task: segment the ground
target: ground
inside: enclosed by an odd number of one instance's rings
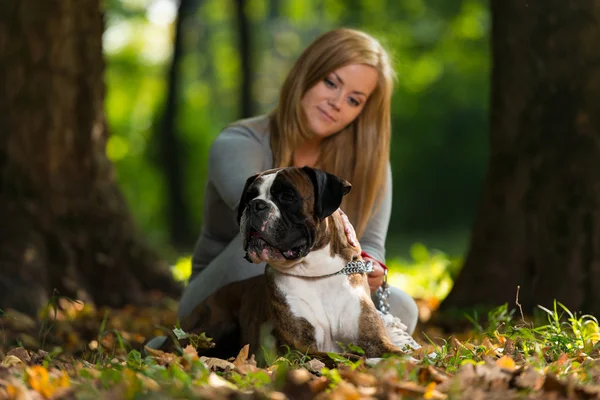
[[[514,398],[600,398],[599,327],[592,317],[572,316],[558,304],[553,309],[542,311],[546,318],[536,325],[504,306],[487,315],[488,325],[482,326],[473,320],[469,331],[446,336],[434,326],[422,325],[416,337],[424,347],[403,357],[386,358],[373,365],[363,359],[351,360],[332,354],[329,360],[313,360],[291,350],[283,357],[270,359],[267,367],[259,368],[243,347],[235,358],[224,360],[199,357],[193,345],[184,348],[181,355],[154,351],[145,356],[143,345],[147,339],[173,329],[176,322],[176,303],[157,296],[151,308],[98,309],[62,298],[55,298],[38,320],[4,309],[0,322],[0,399],[32,398],[96,398],[106,396],[111,398],[188,398],[192,396],[227,398],[234,393],[243,398],[428,398],[432,399],[471,398],[509,399]]]

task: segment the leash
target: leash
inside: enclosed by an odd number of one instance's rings
[[[387,282],[388,274],[388,270],[384,268],[384,273],[383,282],[381,286],[377,288],[376,292],[374,294],[375,300],[375,305],[378,310],[384,314],[389,314],[390,307],[389,302],[390,290]],[[347,275],[358,273],[369,273],[373,271],[372,262],[370,261],[358,260],[360,261],[350,261],[343,269],[331,275],[338,275],[342,274]]]
[[[384,276],[382,286],[378,287],[374,294],[375,300],[374,302],[377,309],[384,314],[389,314],[390,307],[389,302],[390,290],[387,282],[388,274],[388,270],[384,268]],[[330,275],[339,275],[341,274],[348,275],[356,273],[369,273],[373,271],[372,262],[370,261],[358,260],[360,261],[350,261],[342,270]]]
[[[387,284],[388,270],[384,268],[384,274],[382,286],[378,287],[374,295],[376,300],[375,305],[378,310],[384,314],[389,314],[389,310],[390,308],[388,299],[390,295],[390,291],[388,283]]]

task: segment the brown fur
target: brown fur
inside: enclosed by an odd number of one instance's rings
[[[393,345],[387,334],[380,317],[375,308],[364,299],[361,302],[361,312],[359,324],[359,336],[357,345],[363,349],[366,357],[380,357],[385,354],[394,354],[401,355],[405,354],[397,347]]]

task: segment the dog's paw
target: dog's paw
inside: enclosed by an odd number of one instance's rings
[[[378,311],[387,332],[393,344],[397,347],[403,350],[408,350],[408,351],[421,349],[421,347],[407,331],[406,325],[402,323],[400,319],[390,314],[384,314]]]

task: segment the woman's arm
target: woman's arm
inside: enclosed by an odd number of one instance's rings
[[[211,145],[208,160],[208,179],[212,183],[223,200],[233,211],[237,209],[247,177],[260,172],[264,169],[265,156],[263,146],[260,139],[255,132],[245,126],[235,125],[227,128],[220,133]]]

